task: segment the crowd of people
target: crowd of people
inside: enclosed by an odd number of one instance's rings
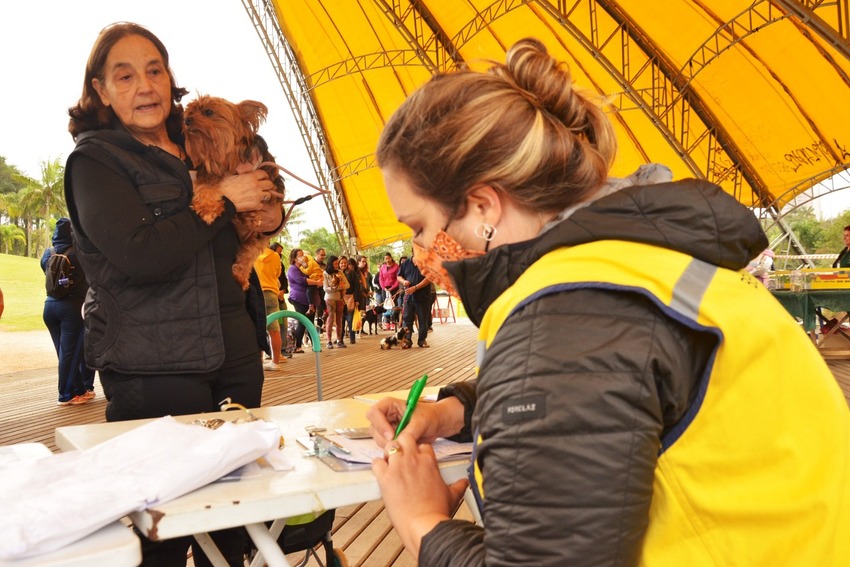
[[[289,301],[293,310],[302,315],[317,328],[319,335],[326,338],[325,350],[344,348],[356,344],[366,318],[376,318],[377,329],[392,330],[405,329],[404,337],[411,345],[414,329],[418,335],[418,347],[429,348],[426,338],[432,327],[431,308],[436,297],[436,288],[422,274],[413,262],[408,262],[403,255],[397,264],[390,252],[386,253],[382,264],[374,275],[370,270],[368,260],[364,255],[348,256],[328,255],[324,248],[318,248],[313,254],[294,247],[288,254],[288,266],[284,271],[280,266],[284,254],[281,245],[273,242],[255,263],[266,297],[266,316],[287,308],[284,290],[288,290]],[[304,352],[306,328],[301,320],[296,319],[282,325],[276,320],[268,324],[268,332],[272,342],[270,358],[263,366],[268,370],[277,370],[285,357]]]

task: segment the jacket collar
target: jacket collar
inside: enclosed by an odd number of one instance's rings
[[[714,265],[733,270],[740,270],[769,244],[754,214],[715,184],[701,180],[690,179],[653,185],[628,187],[604,197],[581,209],[532,240],[500,246],[480,257],[444,264],[454,280],[461,300],[472,322],[478,326],[491,303],[518,279],[527,268],[545,254],[559,247],[576,245],[601,240],[621,240],[654,245],[684,253]]]

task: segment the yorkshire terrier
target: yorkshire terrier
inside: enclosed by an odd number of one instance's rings
[[[224,211],[223,196],[217,186],[224,177],[235,174],[237,166],[243,163],[261,161],[280,194],[284,193],[284,184],[265,142],[258,134],[259,125],[265,120],[268,110],[263,103],[248,100],[235,104],[221,98],[202,95],[187,105],[183,119],[183,128],[186,152],[196,170],[192,207],[207,224],[212,224]],[[267,244],[269,236],[257,231],[257,220],[254,213],[238,213],[233,221],[241,242],[232,270],[235,279],[246,291],[249,286],[248,280],[255,261]],[[270,201],[283,199],[271,191],[267,197]]]

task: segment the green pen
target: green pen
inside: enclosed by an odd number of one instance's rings
[[[407,399],[406,408],[401,420],[398,425],[395,433],[394,440],[408,424],[412,416],[412,414],[418,402],[422,392],[426,384],[428,376],[426,374],[415,381],[411,388]]]

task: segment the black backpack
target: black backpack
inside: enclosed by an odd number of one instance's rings
[[[45,271],[45,286],[47,294],[54,298],[60,299],[69,295],[75,283],[74,268],[68,256],[74,248],[70,246],[63,255],[55,252],[55,248],[51,247],[51,254],[48,258]]]

